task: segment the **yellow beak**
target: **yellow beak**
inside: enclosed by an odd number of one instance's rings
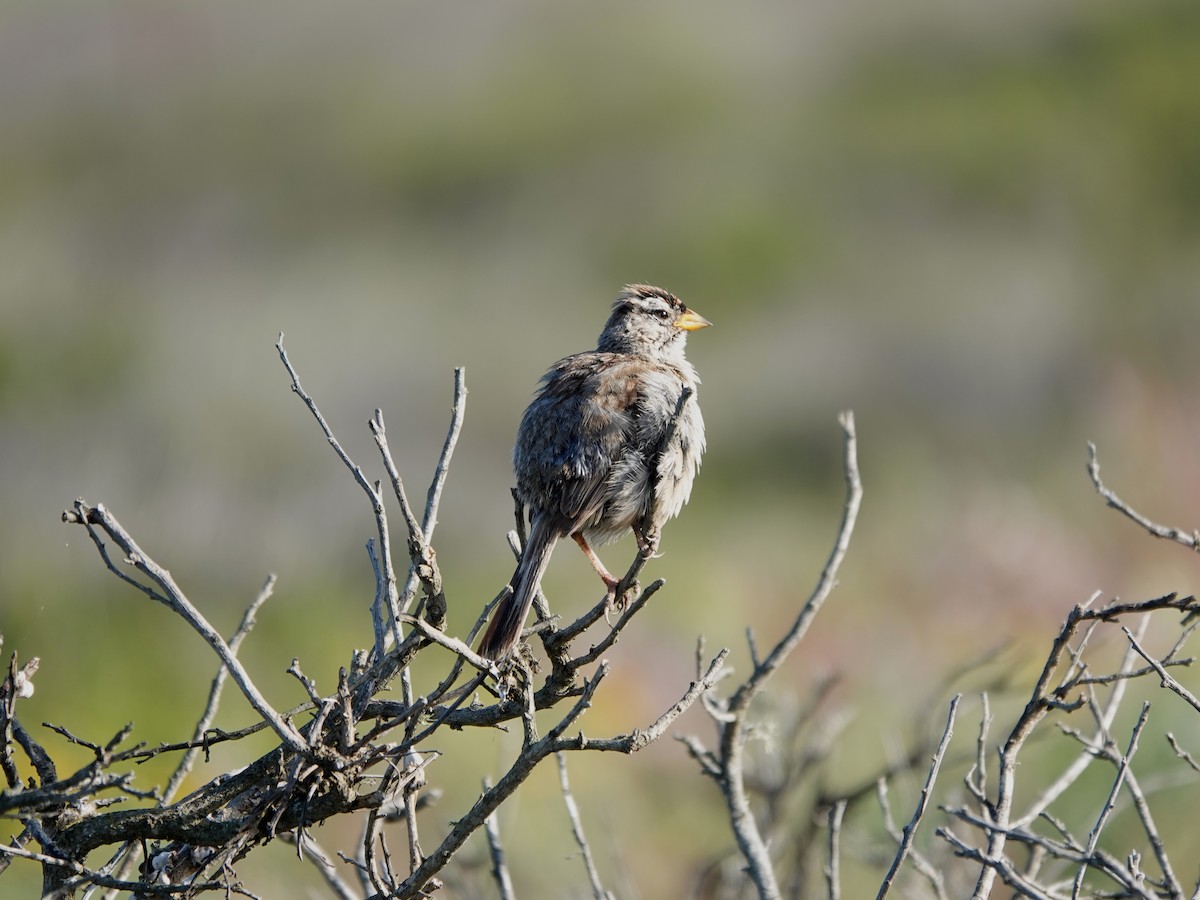
[[[673,321],[673,326],[682,330],[688,331],[692,331],[713,325],[712,323],[694,311],[688,310]]]

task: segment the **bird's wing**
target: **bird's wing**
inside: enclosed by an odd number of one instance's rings
[[[563,533],[569,533],[588,522],[603,506],[612,466],[628,448],[635,429],[636,381],[625,374],[626,365],[612,353],[588,352],[561,360],[545,375],[543,386],[523,416],[514,453],[519,493],[524,501],[545,511],[560,514]],[[608,367],[602,382],[599,374],[602,367]]]

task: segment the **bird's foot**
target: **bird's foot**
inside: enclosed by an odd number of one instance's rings
[[[625,590],[621,590],[621,580],[614,580],[609,586],[605,599],[605,610],[604,614],[606,622],[611,626],[610,613],[623,613],[628,606],[632,597],[636,596],[641,586],[636,581],[629,585]]]
[[[526,682],[539,672],[540,666],[531,646],[526,641],[521,641],[499,661],[494,664],[491,673],[495,679],[493,690],[498,699],[504,700],[521,695]]]
[[[659,534],[655,531],[644,532],[638,528],[633,529],[639,552],[643,559],[654,559],[663,556],[658,551],[660,540]]]
[[[604,599],[604,617],[607,624],[612,625],[612,621],[609,615],[615,610],[620,612],[623,608],[623,604],[618,603],[618,591],[620,584],[620,580],[615,578],[608,577],[603,579],[606,585],[607,590]]]

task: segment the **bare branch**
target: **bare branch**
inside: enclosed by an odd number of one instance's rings
[[[128,882],[106,876],[72,860],[26,850],[14,845],[0,844],[0,854],[33,860],[49,866],[60,868],[81,878],[79,883],[66,882],[58,892],[58,896],[66,896],[84,882],[119,890],[136,891],[142,895],[155,896],[169,896],[211,890],[219,890],[224,886],[218,883],[194,883],[182,885],[155,885],[142,882]]]
[[[1128,747],[1118,766],[1118,772],[1106,801],[1089,836],[1085,852],[1089,858],[1094,854],[1102,831],[1115,805],[1117,797],[1125,780],[1130,762],[1137,749],[1139,737],[1146,724],[1150,707],[1148,702],[1143,704],[1142,711],[1132,732]],[[1073,884],[1071,900],[1077,900],[1088,866],[1084,864],[1078,868]]]
[[[830,807],[828,815],[828,858],[825,870],[828,889],[829,900],[840,900],[841,893],[840,886],[840,839],[842,823],[847,804],[846,799],[840,799]]]
[[[941,765],[953,733],[953,728],[958,706],[962,698],[962,694],[957,694],[952,698],[945,728],[940,742],[933,756],[926,781],[921,791],[917,807],[911,820],[905,827],[899,849],[877,895],[877,900],[883,900],[887,895],[898,872],[911,851],[917,828],[926,811]]]
[[[945,887],[945,875],[914,848],[909,851],[914,866],[929,883],[939,900],[948,900]],[[895,823],[888,799],[888,782],[886,777],[879,777],[877,781],[877,796],[883,817],[884,826],[889,835],[899,844],[903,839],[903,834]],[[885,890],[886,884],[881,886],[881,890]]]
[[[1016,826],[1027,825],[1040,815],[1079,778],[1093,760],[1093,755],[1086,752],[1080,754],[1062,774],[1042,791],[1022,816],[1013,821]],[[1097,736],[1098,742],[1111,726],[1126,692],[1127,678],[1114,679],[1114,686],[1104,710],[1099,715],[1097,725],[1100,732]],[[1131,647],[1126,653],[1117,674],[1122,675],[1131,674],[1136,657]],[[1143,634],[1150,623],[1149,617],[1143,616],[1139,625],[1139,634]],[[1092,684],[1095,679],[1079,679],[1080,684]]]
[[[313,399],[302,387],[298,375],[283,346],[284,333],[280,332],[276,345],[276,350],[291,380],[291,388],[305,404],[323,432],[329,444],[366,494],[374,512],[380,551],[379,585],[377,593],[385,597],[393,628],[393,637],[397,646],[404,640],[398,621],[399,608],[395,573],[391,555],[391,547],[386,512],[378,483],[372,483],[342,447]]]
[[[1165,736],[1176,755],[1181,759],[1195,772],[1200,773],[1200,765],[1191,754],[1182,748],[1173,734],[1168,732]]]
[[[1088,442],[1089,459],[1088,464],[1088,473],[1096,489],[1105,500],[1108,506],[1117,510],[1156,537],[1175,541],[1193,550],[1200,550],[1200,532],[1194,530],[1189,533],[1177,528],[1159,525],[1131,508],[1112,491],[1102,483],[1099,472],[1100,468],[1095,444]]]
[[[790,629],[732,697],[729,704],[732,711],[746,708],[765,682],[783,662],[802,638],[836,583],[837,573],[848,549],[861,503],[862,488],[857,459],[857,440],[853,413],[847,410],[838,418],[844,432],[844,448],[843,461],[847,492],[843,510],[843,516],[833,548],[814,589]]]
[[[1169,674],[1163,665],[1156,659],[1145,651],[1129,629],[1122,625],[1122,629],[1134,650],[1151,666],[1161,679],[1161,684],[1185,700],[1194,709],[1200,713],[1200,700]]]
[[[802,638],[836,582],[837,571],[847,551],[861,502],[862,489],[857,460],[857,444],[853,413],[845,411],[839,418],[843,431],[843,461],[847,491],[841,523],[832,550],[813,591],[790,628],[724,705],[719,749],[713,756],[720,774],[716,777],[724,798],[737,845],[747,863],[747,869],[761,900],[774,900],[781,895],[767,845],[761,834],[751,809],[745,783],[744,752],[748,731],[748,711],[752,701]]]
[[[277,579],[274,574],[269,574],[257,595],[247,608],[240,623],[229,641],[230,651],[236,655],[242,642],[257,623],[256,615],[265,602],[272,596]],[[214,721],[229,669],[222,665],[214,677],[207,702],[193,733],[193,741],[201,742]],[[185,752],[162,793],[162,805],[169,803],[180,785],[189,774],[199,754],[200,746],[192,746]]]
[[[433,532],[436,526],[438,510],[451,459],[463,424],[467,391],[465,384],[465,369],[459,366],[455,371],[454,394],[451,423],[427,495],[427,500],[422,522],[422,530],[427,541],[432,539]]]
[[[82,499],[78,499],[73,509],[63,513],[63,521],[84,525],[110,569],[179,615],[201,635],[217,654],[251,705],[291,749],[301,752],[305,751],[305,742],[292,726],[267,702],[229,646],[177,586],[169,573],[143,552],[134,540],[101,503],[91,508]],[[96,529],[104,530],[125,554],[128,562],[149,578],[160,590],[156,591],[126,577],[113,564]]]
[[[686,692],[648,728],[635,730],[629,734],[607,739],[584,739],[581,735],[568,749],[590,749],[623,753],[633,753],[641,750],[661,737],[676,719],[695,703],[704,693],[712,689],[723,675],[723,667],[729,651],[723,648],[711,662],[700,680],[691,682]]]
[[[286,842],[294,842],[301,851],[301,856],[313,864],[332,893],[340,900],[359,900],[359,896],[347,882],[341,877],[328,853],[306,832],[293,832],[279,835]]]
[[[556,756],[559,771],[560,785],[575,841],[580,850],[588,876],[589,881],[595,900],[613,900],[613,895],[604,889],[592,856],[583,828],[581,816],[570,787],[565,754],[559,751]]]
[[[998,872],[1006,885],[1014,888],[1021,896],[1037,900],[1060,900],[1060,898],[1044,891],[1024,876],[1003,856],[995,857],[968,845],[949,829],[942,827],[937,829],[937,834],[951,845],[959,856],[980,862],[986,872]]]
[[[986,803],[987,768],[986,764],[987,752],[987,741],[992,719],[988,694],[984,692],[980,696],[981,704],[980,727],[976,744],[976,761],[972,771],[968,772],[964,780],[967,787],[979,803]]]
[[[501,900],[515,900],[515,893],[510,872],[509,872],[500,836],[496,813],[494,809],[485,819],[485,828],[492,868],[492,875],[497,885]],[[492,786],[489,780],[485,778],[483,782],[483,786],[485,793],[491,790]]]
[[[541,739],[525,748],[504,776],[490,789],[485,791],[468,812],[457,820],[440,845],[429,854],[418,869],[398,887],[397,896],[402,899],[418,896],[436,873],[440,871],[471,834],[483,825],[487,817],[517,788],[540,761],[558,749],[560,736],[590,705],[592,696],[608,672],[607,664],[602,663],[591,680],[584,685],[584,693],[558,724]]]

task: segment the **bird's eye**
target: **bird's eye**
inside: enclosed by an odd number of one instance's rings
[[[661,309],[655,309],[654,313],[660,320],[665,321],[671,318],[671,312],[668,310],[659,308]]]

